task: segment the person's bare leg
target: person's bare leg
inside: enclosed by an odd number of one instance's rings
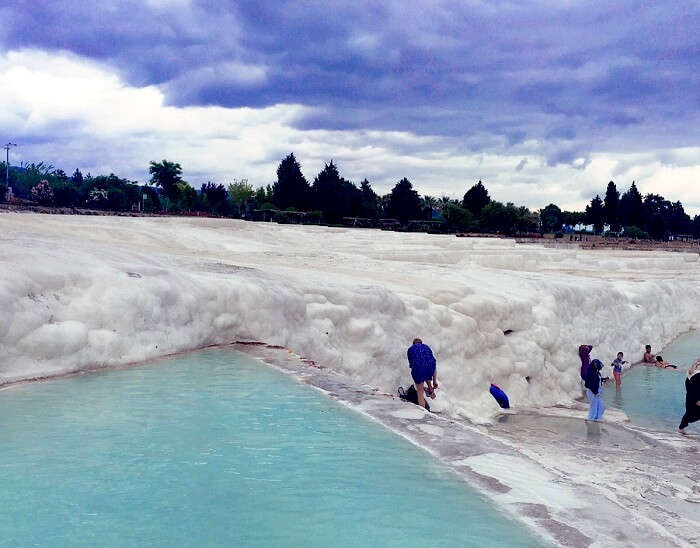
[[[417,394],[418,401],[418,405],[421,407],[425,407],[424,387],[423,383],[416,383],[415,386]]]

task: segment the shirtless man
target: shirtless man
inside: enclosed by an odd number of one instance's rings
[[[643,356],[643,363],[656,365],[657,364],[656,360],[656,356],[651,352],[651,345],[646,345],[645,348],[645,352]]]

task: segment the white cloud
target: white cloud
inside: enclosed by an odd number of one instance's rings
[[[634,179],[642,192],[657,192],[673,200],[680,199],[692,213],[700,213],[700,191],[694,185],[700,175],[700,147],[617,154],[610,151],[595,151],[587,158],[553,166],[546,163],[549,142],[527,141],[511,148],[512,154],[466,150],[459,138],[418,136],[407,132],[367,130],[301,130],[294,126],[315,109],[286,103],[263,108],[179,107],[165,105],[163,90],[155,86],[135,87],[125,84],[111,68],[68,53],[50,53],[34,50],[9,51],[0,56],[0,100],[4,106],[0,111],[0,124],[8,133],[1,138],[15,140],[22,146],[15,150],[15,157],[25,161],[47,161],[70,172],[76,167],[95,173],[111,171],[126,177],[146,181],[148,161],[166,158],[182,163],[186,178],[197,185],[210,180],[224,182],[236,177],[247,177],[254,185],[267,184],[273,181],[278,161],[289,152],[294,151],[310,181],[329,159],[335,160],[344,176],[357,182],[366,176],[384,193],[400,178],[406,175],[423,194],[461,196],[469,186],[481,178],[494,198],[538,208],[552,202],[569,209],[581,209],[595,193],[604,193],[607,182],[613,178],[623,192]],[[253,81],[240,81],[244,86],[265,77],[264,67],[251,71]],[[228,74],[244,74],[248,67],[232,66]]]

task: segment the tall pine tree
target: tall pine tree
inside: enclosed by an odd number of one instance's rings
[[[286,209],[292,207],[298,210],[303,210],[307,208],[309,199],[310,187],[307,181],[301,171],[300,166],[292,152],[281,161],[277,169],[277,179],[272,188],[272,198],[275,205],[280,209]]]
[[[610,181],[607,186],[604,202],[604,221],[609,224],[613,232],[619,232],[621,228],[620,217],[620,196],[618,191],[614,182]]]
[[[379,217],[380,207],[379,198],[372,188],[370,183],[366,178],[360,183],[361,199],[361,203],[359,215],[362,217],[370,218],[375,220]]]
[[[330,223],[338,223],[345,216],[354,216],[359,213],[361,200],[361,191],[350,182],[341,177],[332,159],[317,176],[312,186],[312,201],[314,209],[322,211],[325,219]]]
[[[604,207],[603,202],[597,194],[591,201],[591,202],[586,208],[586,222],[593,225],[595,234],[602,234],[604,227]]]
[[[634,182],[634,180],[629,190],[622,195],[619,206],[619,213],[621,224],[626,227],[631,226],[635,226],[641,229],[644,224],[644,214],[643,199]]]
[[[487,190],[480,179],[477,184],[473,185],[465,194],[463,200],[462,207],[469,210],[474,215],[478,217],[481,213],[482,209],[491,201]]]
[[[390,195],[388,207],[388,212],[390,216],[399,220],[404,224],[411,220],[420,219],[422,215],[422,206],[420,197],[417,191],[413,189],[412,185],[408,179],[403,178],[393,188]]]

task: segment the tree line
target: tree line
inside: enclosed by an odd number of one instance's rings
[[[85,207],[117,211],[138,210],[149,212],[200,212],[219,216],[251,218],[256,211],[274,210],[278,221],[289,221],[292,213],[305,212],[304,217],[329,224],[339,224],[348,218],[361,218],[374,225],[381,219],[395,219],[398,225],[406,226],[411,221],[434,221],[449,230],[511,234],[534,232],[559,232],[581,224],[590,225],[596,234],[606,232],[639,238],[664,239],[673,234],[685,234],[700,238],[700,215],[691,219],[679,201],[672,202],[657,194],[641,195],[634,182],[622,195],[613,181],[609,181],[603,199],[597,194],[583,211],[563,211],[553,203],[538,211],[492,199],[482,180],[471,186],[461,199],[445,196],[420,195],[407,178],[401,178],[386,195],[378,195],[366,178],[358,186],[341,176],[337,166],[330,160],[310,183],[303,174],[299,163],[293,153],[281,160],[273,183],[255,188],[245,179],[235,180],[227,185],[208,181],[197,190],[184,179],[181,164],[166,160],[149,162],[150,184],[142,184],[113,175],[83,175],[78,168],[70,177],[61,170],[42,163],[26,165],[9,170],[9,183],[17,197],[52,206]],[[5,197],[5,188],[0,184],[0,200]],[[4,163],[0,163],[0,174],[5,172]]]

